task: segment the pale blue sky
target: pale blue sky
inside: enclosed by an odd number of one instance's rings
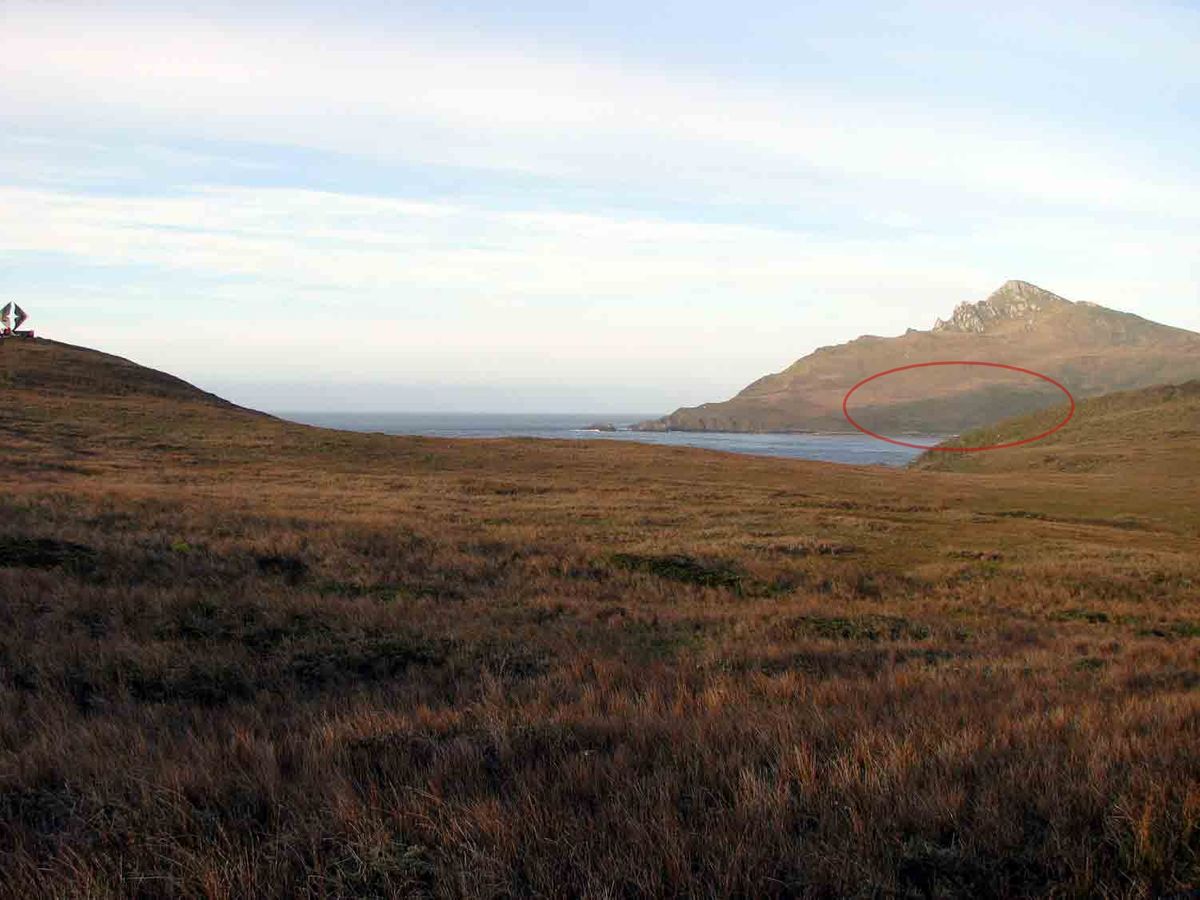
[[[724,396],[823,344],[922,327],[1011,278],[1200,331],[1200,6],[1193,3],[653,3],[463,3],[255,4],[4,2],[0,4],[0,298],[20,301],[41,333],[132,357],[259,407],[657,412]]]

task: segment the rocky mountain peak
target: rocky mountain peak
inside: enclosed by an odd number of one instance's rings
[[[848,389],[867,376],[924,362],[950,360],[990,360],[1025,368],[1059,379],[1077,398],[1200,377],[1200,335],[1104,307],[1070,301],[1025,281],[1008,281],[981,302],[961,304],[933,330],[910,331],[898,337],[865,337],[813,351],[778,373],[763,376],[729,400],[680,409],[669,415],[637,426],[646,430],[765,432],[849,431],[843,408]],[[876,381],[860,401],[882,433],[913,431],[951,434],[1061,401],[1056,389],[1023,379],[989,381],[990,372],[961,372],[950,369],[924,371],[925,379]]]
[[[1039,315],[1049,309],[1071,304],[1071,302],[1027,282],[1011,279],[984,300],[975,303],[965,302],[956,306],[949,320],[938,319],[933,328],[934,332],[949,331],[953,332],[984,333],[995,323],[1006,321],[1023,321],[1027,328],[1032,328]]]

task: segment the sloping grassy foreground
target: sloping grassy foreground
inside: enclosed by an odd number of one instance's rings
[[[1044,439],[994,452],[951,453],[926,451],[914,464],[916,468],[945,471],[998,472],[1057,471],[1117,474],[1129,484],[1144,479],[1185,479],[1190,482],[1200,476],[1200,379],[1177,385],[1164,385],[1081,400],[1067,425]],[[980,447],[1021,441],[1049,431],[1066,418],[1070,408],[1063,405],[965,433],[943,445],[949,447]]]
[[[0,892],[8,896],[865,896],[1164,895],[1200,885],[1200,494],[1193,479],[1168,473],[980,475],[885,471],[613,443],[459,442],[348,434],[289,425],[200,399],[52,384],[31,360],[9,356],[10,380],[0,407],[0,456],[16,477],[0,497]]]

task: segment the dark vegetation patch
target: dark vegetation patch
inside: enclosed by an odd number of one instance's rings
[[[832,617],[805,615],[784,620],[776,626],[776,633],[790,637],[815,637],[828,640],[867,641],[894,640],[926,640],[932,635],[929,626],[896,616],[873,615],[856,617]]]
[[[1191,576],[1163,571],[1114,568],[1108,571],[1102,570],[1059,574],[1055,579],[1055,591],[1083,601],[1101,601],[1145,603],[1174,596],[1180,592],[1195,591],[1197,583]]]
[[[933,647],[911,648],[891,648],[868,641],[865,646],[851,649],[837,643],[797,650],[783,651],[761,656],[721,657],[704,664],[704,669],[724,673],[757,673],[773,676],[796,672],[819,678],[875,677],[889,670],[904,666],[915,666],[921,669],[949,668],[952,663],[960,668],[978,655],[974,651],[960,648],[952,649]]]
[[[1126,680],[1125,685],[1128,690],[1140,694],[1149,694],[1162,692],[1189,691],[1200,688],[1200,670],[1193,669],[1171,668],[1153,672],[1137,673]]]
[[[130,512],[110,509],[107,509],[91,513],[83,518],[83,523],[90,527],[98,529],[106,533],[135,530],[140,527],[140,522],[138,517]]]
[[[809,574],[801,572],[782,572],[768,579],[754,578],[738,566],[725,560],[676,554],[662,555],[650,555],[619,553],[609,557],[610,564],[618,569],[649,574],[666,580],[703,588],[724,589],[742,597],[755,598],[782,597],[804,587],[813,587],[815,581]]]
[[[555,574],[562,578],[575,579],[590,582],[604,582],[612,577],[612,570],[602,564],[583,561],[563,559],[552,564]]]
[[[42,676],[38,668],[29,660],[16,655],[7,647],[0,645],[0,685],[6,684],[13,689],[22,692],[33,692],[39,690],[42,685]]]
[[[119,539],[100,542],[99,548],[51,538],[0,538],[0,565],[63,571],[95,585],[112,586],[202,584],[215,588],[260,577],[276,578],[289,587],[297,586],[307,577],[308,565],[294,556],[256,555],[244,550],[218,552],[205,543],[185,538],[121,534],[132,530],[119,516],[103,515],[95,526],[122,535]]]
[[[1054,621],[1076,621],[1097,624],[1109,623],[1112,619],[1109,613],[1103,611],[1077,608],[1071,608],[1054,613],[1049,618]]]
[[[619,552],[611,557],[612,564],[618,568],[650,574],[661,578],[703,587],[720,588],[736,591],[740,590],[746,582],[746,575],[735,566],[723,560],[704,560],[681,554],[659,555],[645,555]]]
[[[296,688],[312,691],[336,687],[351,688],[402,678],[411,668],[445,666],[454,642],[395,634],[391,635],[365,635],[299,648],[282,647],[260,658],[185,655],[163,659],[130,654],[68,663],[58,678],[65,693],[79,710],[91,712],[124,695],[139,703],[179,703],[211,708],[253,698],[259,691],[291,696]],[[36,673],[31,680],[36,689],[47,682]]]
[[[1128,530],[1146,530],[1152,528],[1151,524],[1140,518],[1132,516],[1117,516],[1110,518],[1081,518],[1074,520],[1082,524],[1090,524]]]
[[[457,574],[452,570],[435,571],[413,571],[401,580],[390,580],[375,582],[365,582],[357,580],[329,580],[320,582],[315,589],[324,596],[352,599],[367,598],[383,603],[389,603],[406,600],[430,600],[460,602],[468,599],[472,594],[483,590],[479,583],[492,581],[493,576],[484,575],[478,578],[466,572]]]
[[[347,684],[391,679],[404,674],[412,666],[439,666],[445,663],[454,642],[444,639],[434,639],[415,634],[388,634],[351,637],[310,650],[304,650],[291,656],[287,664],[288,673],[306,688],[321,688],[336,684]]]
[[[1066,524],[1098,526],[1126,530],[1149,530],[1152,526],[1142,518],[1127,515],[1108,518],[1081,516],[1068,516],[1052,515],[1038,511],[1019,509],[1001,510],[982,514],[985,518],[990,516],[1029,519]]]
[[[803,586],[815,593],[837,597],[877,600],[889,600],[915,597],[928,593],[934,585],[924,578],[888,570],[877,570],[858,567],[852,567],[831,575],[813,576],[807,579]]]
[[[538,677],[547,671],[553,658],[548,650],[503,635],[471,639],[432,636],[407,628],[360,627],[345,619],[319,617],[312,612],[266,613],[250,606],[224,608],[201,600],[179,608],[154,630],[159,640],[176,642],[177,650],[150,653],[127,650],[93,656],[77,655],[56,664],[30,657],[25,651],[0,645],[0,682],[22,691],[40,693],[56,683],[76,708],[89,713],[125,696],[139,703],[179,703],[213,707],[251,699],[261,692],[293,697],[296,691],[350,690],[402,679],[415,669],[443,671],[443,678],[462,678],[474,683],[484,671],[507,683]]]
[[[855,553],[858,549],[855,545],[824,539],[814,539],[814,540],[772,545],[771,549],[775,552],[794,557],[805,557],[814,555],[825,556],[845,556]]]
[[[855,677],[874,678],[893,666],[897,662],[894,654],[885,648],[877,647],[846,649],[827,647],[823,648],[780,653],[767,656],[719,659],[710,667],[722,672],[742,673],[755,672],[773,676],[796,672],[824,679]]]
[[[495,637],[488,637],[469,645],[466,657],[472,671],[484,671],[503,680],[520,680],[539,676],[548,671],[552,657],[544,650],[528,646],[514,640]]]
[[[896,658],[898,663],[914,661],[930,667],[934,667],[951,662],[970,658],[975,655],[972,651],[960,649],[951,650],[942,648],[924,648],[914,653],[906,650],[897,651]]]
[[[700,647],[706,635],[719,627],[718,623],[702,620],[669,620],[630,618],[623,618],[617,630],[618,642],[618,652],[632,654],[634,658],[647,660],[654,659],[671,660],[686,651],[694,651]]]
[[[1137,630],[1137,634],[1141,636],[1167,638],[1193,638],[1200,637],[1200,622],[1188,621],[1174,621],[1176,622],[1162,623],[1151,627]]]
[[[83,544],[49,538],[6,537],[0,539],[0,566],[8,566],[48,570],[61,568],[72,573],[85,574],[92,572],[96,567],[98,555],[94,549]]]
[[[269,575],[279,576],[288,584],[295,585],[304,580],[309,570],[308,564],[298,557],[278,554],[256,556],[255,561],[260,572]]]
[[[321,596],[352,599],[369,598],[385,602],[392,601],[407,595],[418,596],[434,596],[434,592],[413,591],[407,590],[403,584],[396,582],[361,583],[361,581],[325,580],[316,585],[315,589]],[[461,591],[450,599],[462,599]]]
[[[637,739],[608,723],[587,724],[551,722],[521,722],[501,734],[474,721],[459,721],[437,729],[405,729],[369,735],[348,741],[346,747],[353,769],[367,777],[386,778],[398,772],[416,771],[453,760],[457,780],[462,784],[502,785],[515,776],[549,766],[559,765],[570,759],[611,753]]]
[[[896,869],[900,897],[972,897],[977,898],[1038,895],[1066,874],[1059,863],[1050,863],[1023,849],[1018,850],[999,860],[982,860],[952,835],[947,835],[944,840],[932,840],[924,836],[905,840]],[[1036,834],[1027,836],[1032,841]]]
[[[475,495],[491,495],[508,497],[525,495],[532,496],[540,496],[556,492],[556,488],[543,484],[506,482],[473,478],[460,480],[460,485],[464,492]]]
[[[518,589],[524,584],[526,572],[542,564],[540,547],[516,546],[509,542],[473,539],[437,547],[421,535],[403,533],[393,541],[362,538],[349,548],[349,558],[321,566],[320,577],[308,575],[315,591],[326,596],[349,598],[369,598],[384,602],[427,599],[461,601],[513,586]]]
[[[80,821],[80,812],[88,806],[85,798],[62,778],[44,775],[31,783],[23,785],[0,785],[0,821],[12,828],[20,826],[43,839],[66,832]],[[4,829],[0,829],[0,851],[10,849],[5,838]],[[0,886],[4,882],[0,874]]]
[[[253,696],[256,688],[252,672],[236,664],[207,660],[194,660],[184,664],[164,667],[148,667],[130,659],[118,668],[118,675],[136,701],[147,703],[184,703],[208,707],[221,706],[232,702],[246,700]]]
[[[334,632],[334,619],[324,617],[314,611],[264,607],[254,603],[232,601],[222,604],[202,599],[184,603],[169,610],[155,632],[159,639],[192,642],[212,642],[241,644],[255,651],[272,649],[286,643],[296,643],[326,638]]]
[[[7,462],[5,468],[10,476],[15,473],[30,474],[44,474],[48,473],[86,475],[95,474],[95,470],[86,467],[63,461],[30,461],[18,459]],[[0,453],[4,453],[8,448],[0,447]],[[11,456],[10,452],[5,454],[7,456]]]
[[[960,549],[958,550],[949,551],[947,555],[953,558],[996,562],[1004,559],[1003,554],[998,551],[993,551]]]
[[[231,603],[224,606],[200,599],[175,609],[157,632],[162,639],[221,644],[251,655],[245,665],[259,671],[267,686],[278,687],[281,675],[306,687],[378,681],[403,675],[412,665],[436,666],[444,664],[456,643],[448,639],[430,638],[413,630],[358,626],[347,613],[269,608],[251,603]]]
[[[308,887],[319,896],[376,898],[395,897],[425,898],[435,896],[436,870],[427,847],[403,833],[394,833],[383,839],[368,841],[352,837],[327,837],[321,843],[312,860],[313,870]]]
[[[60,676],[64,692],[81,712],[90,713],[102,709],[113,700],[126,696],[140,703],[179,703],[207,707],[215,707],[252,697],[257,689],[252,673],[247,667],[216,659],[153,661],[128,654],[94,659],[80,659],[68,662]]]

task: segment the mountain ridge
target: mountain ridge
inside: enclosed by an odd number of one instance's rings
[[[909,329],[895,338],[864,335],[842,344],[821,347],[779,372],[763,376],[726,401],[679,409],[667,416],[636,425],[641,430],[675,430],[757,432],[854,431],[841,412],[842,397],[858,381],[885,370],[933,360],[969,360],[999,362],[1039,371],[1060,381],[1078,398],[1200,377],[1200,334],[1157,323],[1136,315],[1090,303],[1072,301],[1025,281],[1010,280],[982,301],[959,303],[948,319],[937,319],[930,330]],[[966,373],[954,366],[900,378],[881,379],[856,400],[856,419],[876,431],[924,431],[930,433],[955,433],[1058,403],[1062,394],[1048,384],[993,374]]]

